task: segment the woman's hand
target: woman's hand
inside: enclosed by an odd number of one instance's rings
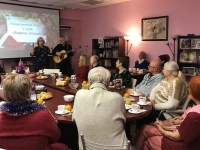
[[[31,54],[34,55],[35,49],[34,43],[32,43],[32,49]]]
[[[154,122],[154,126],[156,124],[160,124],[162,127],[163,123],[163,122],[157,118],[156,117],[156,121]]]
[[[174,125],[180,125],[182,123],[183,119],[183,117],[182,116],[178,116],[178,117],[173,118],[172,123]]]

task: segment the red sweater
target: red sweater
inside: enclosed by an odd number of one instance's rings
[[[42,149],[47,150],[53,148],[50,144],[52,144],[58,141],[60,137],[60,131],[55,121],[48,111],[44,110],[40,110],[26,115],[16,116],[10,116],[4,113],[0,113],[0,148],[11,150],[40,150]]]
[[[86,79],[87,80],[88,73],[89,71],[89,66],[84,66],[80,67],[76,74],[76,77],[80,79]]]

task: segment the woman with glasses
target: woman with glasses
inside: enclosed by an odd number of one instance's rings
[[[131,88],[132,87],[131,82],[131,77],[130,73],[127,69],[128,65],[128,62],[126,58],[122,57],[120,57],[116,62],[116,64],[117,72],[113,74],[113,77],[112,75],[110,85],[112,85],[114,80],[118,79],[122,79],[123,84],[121,85],[124,86],[127,88]]]
[[[44,45],[45,43],[44,39],[41,37],[40,36],[37,40],[37,45],[39,46],[35,47],[33,43],[32,45],[32,50],[30,54],[31,56],[35,56],[34,71],[37,72],[40,70],[43,70],[45,68],[49,68],[49,62],[48,55],[51,54],[53,49],[52,46],[50,48]]]

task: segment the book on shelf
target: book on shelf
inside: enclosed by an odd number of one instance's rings
[[[112,53],[113,58],[118,58],[118,50],[113,50]]]
[[[111,50],[106,50],[106,58],[112,58],[112,54]]]
[[[111,67],[111,60],[106,59],[104,63],[105,63],[105,67]]]

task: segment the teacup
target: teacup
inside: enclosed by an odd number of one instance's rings
[[[139,100],[140,103],[142,104],[146,104],[146,98],[144,97],[140,97]]]
[[[138,96],[139,95],[138,91],[133,91],[133,95]]]
[[[130,72],[134,69],[131,68],[129,68],[129,72]]]
[[[143,73],[143,69],[141,69],[140,68],[139,73]]]
[[[16,70],[12,70],[12,73],[16,73]]]
[[[57,106],[58,110],[56,111],[64,112],[65,110],[65,105],[59,105]]]
[[[141,68],[137,68],[137,71],[141,70],[139,69]]]
[[[134,112],[138,112],[140,110],[140,106],[136,104],[132,104],[131,107],[132,111]]]
[[[43,73],[43,70],[39,70],[40,73]]]
[[[44,85],[39,85],[34,87],[36,88],[34,89],[39,90],[43,90],[44,89]]]

